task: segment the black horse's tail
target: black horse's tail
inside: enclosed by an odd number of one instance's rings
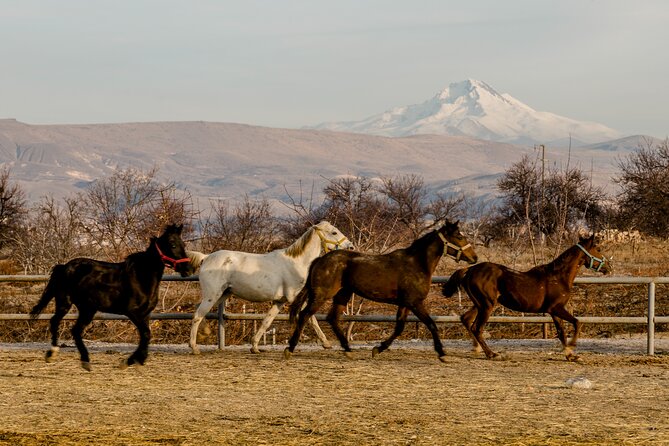
[[[48,304],[57,294],[60,288],[65,284],[67,279],[66,274],[66,266],[62,264],[56,264],[52,269],[51,276],[42,295],[37,303],[30,311],[30,318],[35,319],[45,308]]]
[[[296,322],[299,313],[304,306],[308,299],[309,293],[309,285],[307,281],[302,289],[298,293],[295,298],[295,300],[291,303],[290,307],[289,320],[292,325]]]
[[[453,273],[447,282],[443,284],[442,289],[442,294],[447,297],[451,296],[457,291],[465,276],[469,268],[462,268]]]

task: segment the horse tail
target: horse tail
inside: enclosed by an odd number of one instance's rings
[[[186,255],[189,257],[191,266],[192,266],[194,270],[198,268],[209,255],[196,251],[186,251]]]
[[[294,301],[290,305],[289,321],[293,325],[296,321],[299,313],[304,306],[308,299],[309,293],[309,286],[308,281],[299,292],[296,296]]]
[[[57,295],[60,290],[60,287],[64,285],[67,281],[66,272],[66,266],[62,264],[56,264],[52,269],[50,278],[38,302],[30,311],[30,318],[35,319],[45,308],[52,299]]]
[[[442,294],[447,297],[451,296],[457,291],[461,284],[465,276],[468,271],[468,268],[463,268],[458,270],[452,274],[447,282],[443,284],[442,289]]]

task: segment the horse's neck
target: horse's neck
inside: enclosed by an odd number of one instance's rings
[[[580,267],[581,266],[579,253],[575,252],[570,248],[549,264],[545,265],[546,271],[553,276],[558,277],[566,281],[567,286],[571,288]]]
[[[284,253],[296,244],[301,243],[305,243],[301,253],[296,256],[286,256],[292,259],[296,263],[305,267],[305,268],[309,266],[313,260],[321,254],[322,247],[320,238],[314,229],[310,233],[306,235],[307,240],[298,239],[294,244],[289,247],[284,249]]]
[[[431,275],[433,273],[445,251],[443,242],[437,236],[430,239],[431,235],[429,234],[415,241],[411,246],[406,249],[407,252],[414,255],[421,262],[425,262],[424,266]]]

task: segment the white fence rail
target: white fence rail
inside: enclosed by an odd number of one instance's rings
[[[633,277],[619,276],[617,277],[576,277],[575,284],[641,284],[647,286],[647,314],[642,316],[623,316],[599,317],[579,316],[578,320],[583,323],[612,324],[642,324],[647,326],[647,355],[655,355],[655,325],[659,323],[669,323],[669,316],[655,316],[655,297],[657,284],[669,284],[669,277]],[[225,346],[225,325],[227,320],[262,320],[265,315],[250,313],[225,313],[220,305],[218,312],[208,314],[207,319],[218,319],[218,348]],[[548,316],[492,316],[489,321],[495,323],[552,323],[552,319]],[[341,320],[348,321],[373,322],[395,322],[395,315],[343,315]],[[50,276],[45,275],[7,275],[0,277],[0,282],[46,282]],[[174,320],[187,320],[192,319],[192,313],[151,313],[151,319]],[[438,323],[460,323],[459,316],[432,316],[433,320]],[[28,314],[6,314],[0,314],[0,320],[27,320],[31,318]],[[168,275],[163,277],[163,281],[198,281],[198,276],[192,276],[185,278],[175,275]],[[106,313],[98,313],[94,319],[115,320],[126,320],[125,316]],[[448,276],[433,276],[432,283],[443,283],[448,280]],[[284,321],[288,320],[288,314],[278,314],[275,320]],[[40,314],[37,319],[50,319],[53,314]],[[77,314],[67,314],[64,319],[76,319]],[[407,322],[419,322],[415,316],[409,316]],[[317,314],[318,320],[324,320],[327,315]]]

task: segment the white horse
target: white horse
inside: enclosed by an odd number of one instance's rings
[[[187,251],[194,268],[200,267],[199,279],[201,290],[202,300],[193,317],[189,344],[194,354],[199,354],[196,337],[200,323],[214,305],[224,306],[227,298],[232,295],[253,302],[272,302],[273,304],[254,336],[251,351],[257,354],[260,339],[267,330],[285,303],[292,303],[305,283],[310,264],[317,257],[332,250],[353,248],[353,244],[335,227],[327,221],[322,221],[310,228],[289,247],[272,251],[266,254],[258,254],[234,251],[220,250],[207,255],[194,251]],[[320,328],[314,316],[310,321],[324,348],[329,348],[331,345]]]

